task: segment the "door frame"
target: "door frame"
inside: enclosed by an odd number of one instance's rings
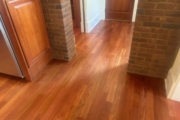
[[[85,20],[86,22],[85,13],[86,15],[85,10],[85,0],[80,0],[80,4],[81,18],[81,24],[80,22],[81,26],[81,32],[86,33],[86,29],[85,22],[86,24]]]
[[[136,18],[137,10],[139,0],[135,0],[134,3],[134,7],[133,11],[132,22],[135,22]]]

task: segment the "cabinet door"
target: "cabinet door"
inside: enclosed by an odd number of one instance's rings
[[[31,68],[30,70],[32,73],[34,77],[42,68],[51,58],[50,46],[49,44],[48,37],[45,24],[43,15],[41,5],[39,0],[6,0],[6,3],[15,29],[21,46],[24,53],[24,55],[26,59],[28,67]]]

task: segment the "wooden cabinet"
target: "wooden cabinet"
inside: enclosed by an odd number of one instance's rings
[[[29,78],[28,79],[32,80],[47,64],[52,58],[51,51],[49,43],[48,36],[46,28],[43,14],[41,4],[39,0],[6,0],[5,3],[7,7],[9,15],[9,19],[10,18],[13,25],[14,33],[15,31],[18,40],[20,49],[22,50],[22,54],[24,58],[28,74],[29,74]]]

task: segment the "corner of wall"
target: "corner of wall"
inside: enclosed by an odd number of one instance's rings
[[[168,98],[176,101],[180,101],[180,97],[179,93],[180,87],[180,66],[179,62],[180,58],[180,50],[177,56],[173,66],[169,71],[166,80],[165,78],[166,89],[166,93]]]
[[[172,94],[174,90],[173,88],[175,87],[173,87],[175,83],[174,82],[173,78],[172,69],[170,69],[166,79],[165,78],[165,82],[166,94],[169,99],[172,97]]]
[[[101,18],[100,16],[101,20],[105,20],[105,11],[101,10],[100,13]]]

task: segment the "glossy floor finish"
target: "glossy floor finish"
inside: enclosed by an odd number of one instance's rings
[[[43,70],[33,82],[29,83],[25,82],[21,79],[7,76],[8,75],[0,75],[0,120],[180,120],[180,104],[166,99],[165,96],[164,82],[159,79],[152,78],[129,74],[126,73],[130,49],[132,30],[133,26],[131,23],[114,21],[101,21],[91,33],[87,34],[80,33],[80,30],[76,29],[75,32],[77,47],[77,53],[73,59],[69,62],[54,60],[49,64],[47,68]]]

